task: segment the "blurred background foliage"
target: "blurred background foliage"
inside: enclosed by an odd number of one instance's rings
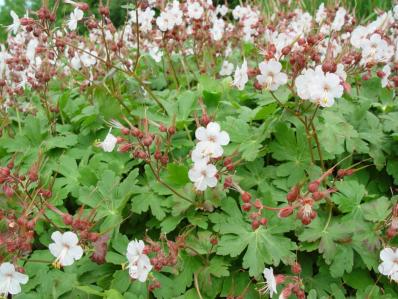
[[[309,12],[315,12],[321,3],[339,5],[352,9],[357,17],[361,19],[368,19],[374,17],[378,9],[386,11],[393,6],[393,0],[331,0],[327,1],[321,0],[289,0],[295,2]],[[56,0],[0,0],[0,23],[0,43],[6,39],[6,26],[12,22],[10,11],[13,10],[21,17],[25,14],[26,10],[33,12],[40,8],[43,2],[47,2],[51,8]],[[109,0],[110,6],[111,18],[116,26],[123,24],[126,17],[126,9],[122,8],[123,5],[136,2],[133,0]],[[274,7],[282,7],[282,3],[288,1],[278,0],[253,0],[249,1],[239,0],[218,0],[213,3],[228,3],[230,8],[239,4],[247,2],[252,3],[261,3],[263,7],[268,13],[272,13]],[[59,21],[68,16],[72,9],[71,5],[64,4],[62,0],[58,11],[57,20]],[[96,13],[99,5],[101,1],[95,0],[76,0],[81,2],[85,2],[89,4],[92,12]]]

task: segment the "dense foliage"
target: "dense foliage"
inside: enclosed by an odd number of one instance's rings
[[[139,1],[122,6],[127,20],[114,25],[110,7],[67,0],[60,9],[56,0],[25,15],[12,10],[7,39],[0,52],[0,108],[1,118],[0,159],[0,296],[20,298],[274,298],[398,298],[398,264],[397,234],[398,230],[398,105],[395,98],[398,81],[398,5],[387,11],[376,10],[363,21],[342,6],[321,4],[312,15],[295,1],[272,1],[265,10],[260,4],[240,5],[230,8],[207,1]],[[67,8],[68,16],[60,19]]]

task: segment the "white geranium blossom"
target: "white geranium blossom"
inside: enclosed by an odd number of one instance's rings
[[[265,268],[263,272],[264,277],[265,279],[264,286],[259,289],[259,291],[261,294],[265,294],[269,293],[270,299],[275,294],[277,294],[277,286],[276,279],[273,272],[273,268],[271,267],[269,268]]]
[[[58,267],[63,266],[69,266],[73,264],[75,260],[79,260],[83,255],[83,251],[82,247],[77,244],[79,243],[78,236],[74,233],[69,231],[64,233],[58,232],[60,231],[56,231],[52,233],[51,238],[54,242],[54,243],[49,244],[49,249],[52,255],[56,257],[54,264],[54,266]]]
[[[163,54],[162,50],[157,46],[151,46],[149,49],[149,54],[156,62],[160,62],[162,58]]]
[[[228,133],[224,131],[221,131],[219,124],[215,122],[211,122],[205,127],[207,128],[201,127],[197,128],[195,132],[196,139],[200,142],[197,145],[198,148],[206,151],[210,158],[217,158],[222,156],[223,152],[222,146],[229,144],[230,140]]]
[[[7,27],[7,31],[11,32],[15,35],[18,31],[21,25],[20,20],[17,14],[12,10],[11,10],[10,14],[13,20],[13,23]]]
[[[316,82],[314,89],[314,97],[318,102],[319,105],[323,107],[331,107],[334,103],[334,99],[342,96],[344,91],[343,87],[340,83],[340,78],[335,74],[331,73],[327,73],[323,76],[319,77],[319,81]]]
[[[334,31],[340,31],[342,28],[345,22],[346,10],[342,7],[340,7],[336,13],[335,18],[331,26],[331,29]]]
[[[276,91],[279,87],[279,86],[283,85],[287,83],[287,76],[285,73],[281,72],[282,66],[279,62],[274,60],[271,60],[267,62],[260,62],[259,67],[261,74],[256,76],[257,79],[260,84],[268,89],[268,90],[272,91]]]
[[[225,59],[222,65],[219,74],[222,76],[230,76],[232,74],[234,67],[234,65],[226,60]]]
[[[312,102],[316,103],[323,107],[331,107],[334,103],[334,99],[343,96],[344,89],[341,84],[341,80],[339,76],[333,73],[327,73],[325,74],[322,70],[320,65],[314,69],[307,69],[303,71],[301,75],[297,77],[295,81],[295,85],[297,93],[301,99],[308,100]]]
[[[174,29],[175,23],[172,15],[164,11],[160,13],[160,16],[156,19],[156,23],[160,30],[164,32],[165,31]]]
[[[215,177],[217,173],[217,170],[215,166],[211,164],[207,164],[207,162],[203,160],[195,163],[194,163],[193,167],[189,170],[188,175],[189,179],[194,183],[195,188],[199,191],[205,191],[208,187],[212,188],[216,186],[217,182],[217,178]]]
[[[204,10],[202,6],[197,2],[188,2],[187,5],[188,12],[188,16],[192,19],[198,20],[199,19],[202,17]]]
[[[385,65],[382,70],[384,74],[383,78],[381,80],[381,86],[384,88],[388,85],[389,79],[390,74],[391,76],[391,67],[389,65]]]
[[[247,62],[245,58],[244,61],[240,67],[237,66],[234,74],[234,78],[233,85],[237,87],[239,90],[243,90],[245,86],[248,81],[248,77],[247,70],[248,72]]]
[[[20,284],[25,284],[28,282],[29,278],[27,275],[19,272],[15,269],[14,265],[8,262],[0,264],[0,296],[6,297],[9,295],[15,295],[21,292],[21,288]]]
[[[225,16],[228,12],[228,7],[225,5],[218,5],[216,8],[216,14],[220,14],[221,16]]]
[[[99,54],[95,51],[93,51],[85,50],[85,51],[80,57],[81,62],[82,62],[85,67],[90,67],[95,65],[97,61],[96,58],[98,55]]]
[[[76,7],[70,15],[70,17],[67,23],[69,30],[74,31],[78,28],[77,27],[78,21],[82,20],[84,15],[84,12],[78,8]]]
[[[322,23],[326,18],[327,16],[325,9],[324,3],[321,3],[316,13],[316,17],[315,19],[318,24]]]
[[[147,278],[149,273],[152,269],[152,265],[151,265],[149,257],[144,253],[145,243],[141,240],[136,240],[129,242],[126,255],[129,265],[128,263],[129,274],[133,279],[137,279],[141,282],[145,282]]]
[[[378,267],[378,271],[382,274],[395,281],[398,282],[398,250],[387,247],[380,251],[380,258],[382,262]]]
[[[76,53],[75,56],[71,59],[70,63],[73,69],[77,70],[81,69],[81,61],[78,55]]]
[[[106,152],[112,152],[114,149],[117,143],[117,138],[112,134],[111,133],[111,128],[103,141],[99,143],[99,146]]]

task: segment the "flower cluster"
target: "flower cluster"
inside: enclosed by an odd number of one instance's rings
[[[189,178],[194,184],[195,188],[199,191],[204,191],[209,187],[214,188],[217,184],[217,169],[215,165],[210,162],[223,156],[223,148],[221,147],[228,144],[230,140],[228,133],[224,131],[221,131],[220,125],[214,121],[207,124],[206,128],[202,126],[196,129],[195,135],[198,142],[191,155],[191,158],[194,163],[188,174]]]

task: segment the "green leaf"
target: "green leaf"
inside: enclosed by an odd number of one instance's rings
[[[189,182],[188,173],[188,169],[189,168],[184,165],[180,165],[173,163],[171,163],[167,165],[167,174],[165,178],[165,181],[171,185],[177,187],[183,186]]]
[[[339,245],[337,249],[336,254],[333,258],[333,261],[330,267],[330,270],[332,277],[342,277],[345,272],[350,273],[352,270],[353,265],[354,261],[354,254],[353,250],[349,247],[347,246],[343,246]]]
[[[120,254],[110,251],[108,251],[105,258],[106,258],[106,261],[113,264],[120,265],[124,263],[126,263],[126,257]],[[126,249],[127,251],[127,246]]]
[[[358,213],[362,213],[360,204],[362,200],[366,193],[366,187],[353,180],[348,181],[344,180],[346,181],[337,182],[336,185],[338,192],[334,194],[332,198],[333,202],[337,203],[338,207],[343,213],[347,213],[351,212],[351,215],[357,215]]]
[[[162,203],[164,200],[163,198],[152,193],[141,193],[143,194],[136,195],[132,198],[131,209],[134,213],[140,214],[149,210],[150,207],[152,213],[158,220],[162,220],[166,215],[162,207]]]
[[[362,203],[362,208],[364,217],[366,220],[374,222],[378,222],[383,220],[387,218],[387,217],[390,212],[391,201],[390,201],[385,197],[381,197],[377,199],[363,204]]]

